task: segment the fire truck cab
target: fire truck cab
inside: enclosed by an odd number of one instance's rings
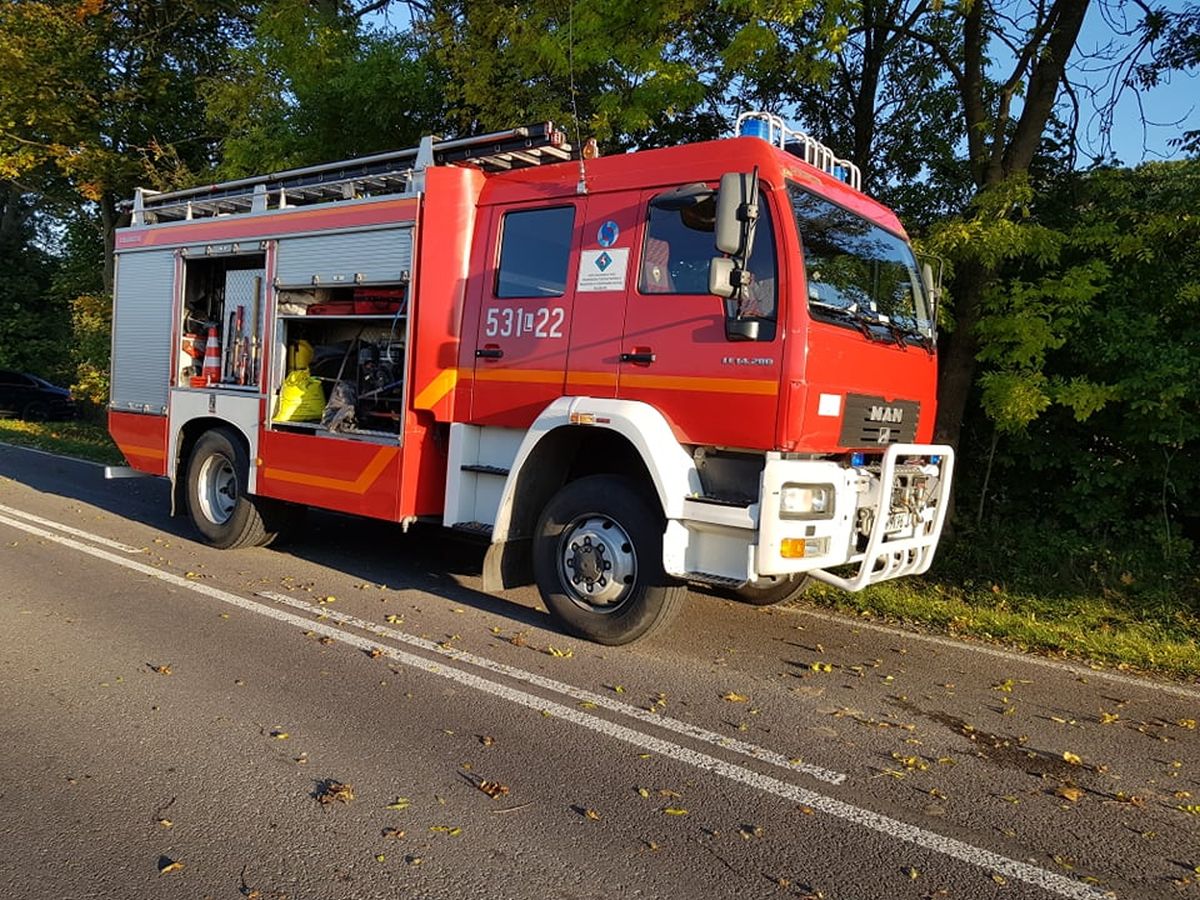
[[[952,449],[931,444],[936,386],[933,278],[917,264],[897,217],[858,190],[855,168],[770,115],[751,114],[738,121],[738,138],[583,160],[549,124],[453,141],[425,140],[419,148],[165,194],[137,192],[130,227],[118,232],[110,430],[134,469],[170,478],[204,539],[224,548],[268,543],[310,505],[404,523],[427,519],[489,540],[483,581],[489,591],[535,582],[548,608],[568,631],[603,643],[628,643],[667,621],[691,582],[705,583],[760,604],[787,599],[811,577],[848,589],[928,570],[941,531],[953,464]],[[310,411],[294,412],[299,390]]]

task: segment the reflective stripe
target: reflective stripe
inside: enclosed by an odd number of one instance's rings
[[[380,449],[354,481],[320,475],[275,468],[260,468],[260,477],[267,479],[292,483],[342,492],[363,495],[375,483],[388,465],[396,457],[397,449],[386,447]]]

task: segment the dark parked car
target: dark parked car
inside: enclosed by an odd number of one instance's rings
[[[0,369],[0,417],[15,416],[28,420],[57,420],[74,418],[76,411],[75,401],[68,390],[54,385],[36,376]]]

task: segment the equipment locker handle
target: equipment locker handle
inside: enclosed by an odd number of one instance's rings
[[[649,350],[629,353],[621,353],[619,358],[621,362],[625,362],[648,365],[656,361],[656,355]]]
[[[475,354],[477,358],[488,359],[499,359],[503,357],[503,350],[496,347],[486,347],[477,349]]]

